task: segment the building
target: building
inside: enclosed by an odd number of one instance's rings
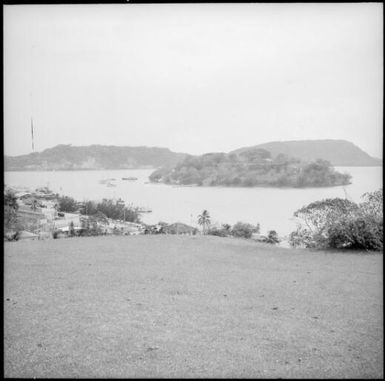
[[[26,231],[20,231],[18,234],[18,240],[34,240],[39,239],[39,236],[36,234]]]

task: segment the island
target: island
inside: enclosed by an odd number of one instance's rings
[[[175,166],[165,166],[154,171],[150,176],[150,182],[178,185],[215,186],[250,187],[262,186],[273,187],[326,187],[350,184],[351,174],[337,172],[327,160],[319,159],[312,161],[306,161],[283,154],[279,154],[273,157],[269,151],[259,148],[255,148],[237,153],[210,153],[199,156],[188,156]]]

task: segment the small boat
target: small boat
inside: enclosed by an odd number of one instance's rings
[[[106,178],[108,179],[103,179],[98,182],[101,184],[111,184],[111,181],[116,181],[116,179],[114,178]]]
[[[139,179],[136,177],[122,177],[122,180],[135,181]]]
[[[107,187],[116,187],[116,184],[114,184],[110,182],[108,182],[107,185]]]

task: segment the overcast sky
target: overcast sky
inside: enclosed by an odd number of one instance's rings
[[[373,156],[382,157],[383,65],[383,30],[382,3],[326,4],[282,4],[80,5],[60,5],[4,6],[4,150],[7,155],[31,153],[30,117],[34,120],[35,150],[39,151],[60,144],[86,145],[95,144],[167,147],[175,151],[196,154],[218,151],[226,152],[244,146],[279,140],[318,139],[347,139]]]

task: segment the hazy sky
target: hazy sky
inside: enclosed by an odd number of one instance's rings
[[[229,151],[240,147],[278,140],[317,139],[347,139],[372,155],[382,158],[383,65],[383,30],[382,3],[342,4],[267,4],[61,5],[4,6],[4,148],[6,155],[31,153],[30,117],[34,119],[36,152],[60,144],[86,145],[95,144],[167,147],[175,151],[196,154],[217,151]]]

